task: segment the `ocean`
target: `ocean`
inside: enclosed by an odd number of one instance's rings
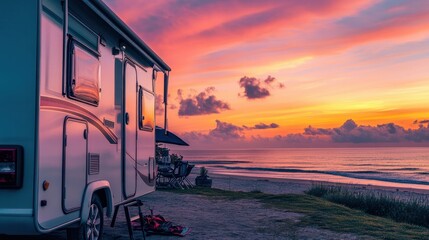
[[[260,149],[214,150],[172,150],[171,153],[176,153],[183,156],[184,160],[195,164],[199,167],[206,167],[210,173],[229,175],[268,178],[294,179],[359,184],[365,184],[394,187],[405,187],[429,190],[429,148],[412,148],[408,147],[394,148],[292,148]]]

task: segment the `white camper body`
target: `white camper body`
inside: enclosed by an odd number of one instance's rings
[[[165,94],[170,68],[142,41],[103,3],[97,0],[37,0],[24,2],[7,0],[0,3],[2,11],[0,22],[2,54],[0,61],[0,104],[2,112],[0,119],[0,235],[17,235],[46,233],[60,228],[75,227],[87,221],[91,205],[95,198],[105,207],[107,214],[111,214],[115,206],[130,201],[154,190],[156,172],[155,149],[155,82],[157,74],[164,82]]]

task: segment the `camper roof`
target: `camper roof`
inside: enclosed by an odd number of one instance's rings
[[[124,38],[132,44],[151,60],[162,72],[171,71],[171,68],[142,40],[109,8],[106,4],[99,0],[83,0],[84,3],[88,5],[91,9],[105,21],[114,29],[122,35],[124,36]]]

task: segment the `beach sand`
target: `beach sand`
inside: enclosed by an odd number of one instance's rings
[[[298,227],[292,223],[298,222],[302,214],[267,207],[256,200],[229,200],[189,194],[180,194],[164,191],[157,191],[142,197],[144,208],[144,214],[149,214],[149,209],[153,209],[154,214],[160,214],[168,220],[183,226],[190,227],[192,231],[182,239],[320,239],[362,239],[362,237],[351,234],[338,233],[313,227]],[[219,175],[212,175],[214,188],[235,191],[260,191],[265,193],[280,194],[290,193],[297,194],[302,194],[314,184],[320,184],[320,182],[295,180],[275,179],[264,179]],[[421,190],[392,188],[363,185],[357,185],[325,183],[322,184],[346,187],[354,191],[369,191],[401,198],[418,197],[427,197],[427,192]],[[104,240],[124,240],[129,239],[124,216],[121,208],[115,228],[109,227],[111,219],[105,218],[105,229]],[[66,239],[65,231],[57,231],[43,236],[7,237],[1,236],[1,239],[20,239],[41,240]],[[146,238],[151,240],[160,239],[178,239],[179,237],[153,235]],[[135,239],[141,239],[140,231],[135,231]],[[195,175],[191,175],[189,179],[194,180]]]

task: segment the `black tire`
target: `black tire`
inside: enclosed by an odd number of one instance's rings
[[[103,208],[100,200],[98,196],[93,196],[90,207],[89,212],[88,220],[83,224],[79,227],[75,228],[67,228],[67,240],[103,240],[103,233],[104,217]]]

